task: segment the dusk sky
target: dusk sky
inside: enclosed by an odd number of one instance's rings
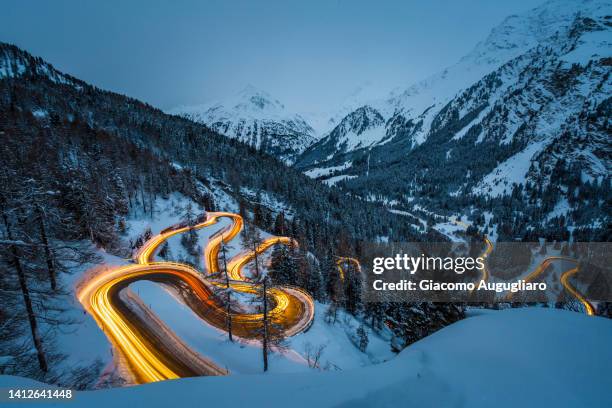
[[[540,4],[543,0],[521,0],[504,2],[485,0],[461,1],[348,1],[236,1],[221,0],[217,1],[103,1],[24,1],[3,3],[0,19],[0,41],[13,43],[49,61],[61,70],[104,88],[136,97],[163,109],[211,101],[237,92],[248,84],[264,89],[293,109],[300,111],[315,111],[328,109],[339,103],[362,84],[371,83],[371,95],[383,94],[395,87],[404,87],[456,62],[508,15],[520,13]]]

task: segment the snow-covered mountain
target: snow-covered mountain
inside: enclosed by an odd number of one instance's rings
[[[233,138],[269,153],[289,163],[293,162],[295,156],[301,153],[316,140],[315,132],[306,120],[300,115],[290,111],[280,102],[266,92],[249,85],[237,94],[226,100],[195,106],[186,106],[172,109],[169,113],[186,117],[197,122],[205,124],[214,130],[226,136]]]
[[[367,105],[365,105],[348,114],[340,122],[326,137],[310,149],[302,156],[302,160],[307,157],[311,152],[322,157],[332,158],[338,154],[369,147],[379,142],[383,139],[385,122],[381,114],[375,109]]]
[[[452,67],[382,101],[374,102],[352,112],[331,132],[305,151],[296,163],[310,174],[325,174],[342,179],[345,187],[366,197],[409,202],[416,197],[434,198],[440,204],[452,197],[482,196],[491,198],[511,194],[518,185],[524,188],[516,193],[532,204],[547,202],[543,214],[567,199],[579,205],[575,198],[595,186],[604,190],[612,171],[612,148],[610,136],[612,44],[612,2],[599,0],[576,1],[554,0],[521,15],[509,17],[470,53]],[[336,169],[327,173],[316,170],[321,168]]]
[[[456,64],[402,91],[394,91],[388,98],[372,101],[347,115],[353,116],[369,112],[370,116],[375,112],[382,117],[383,121],[376,121],[356,133],[346,133],[339,138],[339,129],[332,130],[316,144],[310,147],[298,163],[301,167],[330,159],[330,146],[335,145],[337,150],[333,157],[357,150],[387,143],[395,138],[409,136],[409,148],[411,149],[425,142],[435,130],[431,128],[436,117],[450,101],[467,88],[512,60],[539,47],[552,47],[561,52],[563,38],[571,42],[569,35],[575,28],[576,18],[603,18],[610,13],[610,3],[606,1],[586,1],[556,0],[545,3],[541,6],[521,15],[508,16],[499,26],[494,28],[486,39],[479,44]],[[609,44],[602,39],[598,44],[592,44],[593,39],[584,39],[590,43],[582,48],[599,47],[601,52],[609,54]],[[609,35],[609,21],[602,21],[604,32],[603,36]],[[519,77],[507,78],[507,83]],[[361,140],[366,138],[367,144]]]

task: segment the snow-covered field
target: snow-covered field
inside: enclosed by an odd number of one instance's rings
[[[403,406],[426,407],[612,407],[612,377],[609,371],[612,358],[612,325],[610,320],[556,309],[529,308],[498,311],[474,311],[472,316],[447,327],[407,348],[396,358],[386,363],[342,372],[270,373],[266,375],[192,378],[134,387],[78,393],[72,407],[144,406],[151,407],[183,406],[320,407],[392,407]],[[5,376],[0,378],[0,387],[33,386],[39,385],[31,380]]]
[[[358,176],[350,175],[337,175],[339,176],[334,176],[329,178],[329,179],[324,180],[323,182],[329,186],[333,186],[339,182],[345,180],[349,180],[353,178],[355,178]]]
[[[323,168],[314,168],[304,172],[305,175],[312,178],[323,177],[328,176],[332,174],[337,171],[346,170],[352,166],[352,162],[348,161],[343,164],[338,166],[334,166]]]

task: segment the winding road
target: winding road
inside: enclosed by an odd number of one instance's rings
[[[96,274],[78,287],[77,296],[88,312],[92,314],[113,345],[120,353],[120,360],[125,362],[136,383],[143,383],[196,375],[223,375],[228,373],[210,361],[188,349],[161,321],[155,319],[144,305],[139,305],[136,295],[121,296],[121,291],[137,280],[152,280],[172,286],[183,295],[194,312],[213,326],[226,330],[227,310],[220,297],[216,293],[225,286],[225,282],[213,277],[219,273],[218,256],[222,243],[228,243],[239,234],[243,226],[243,220],[239,215],[224,212],[208,213],[204,221],[196,225],[164,231],[148,240],[135,256],[136,264],[118,267]],[[273,306],[269,314],[272,330],[282,330],[284,336],[292,336],[308,328],[314,317],[314,302],[309,294],[299,288],[278,286],[267,291]],[[201,229],[217,223],[222,218],[232,219],[232,224],[211,237],[204,251],[204,259],[208,277],[188,265],[172,262],[158,262],[152,261],[157,249],[172,236],[194,229]],[[228,271],[231,277],[230,285],[233,291],[252,293],[257,292],[257,287],[243,276],[242,269],[255,255],[251,250],[237,255],[228,262]],[[233,334],[245,338],[256,338],[261,327],[263,315],[259,313],[245,313],[241,310],[231,310]],[[256,253],[260,253],[277,244],[295,244],[292,239],[284,237],[272,237],[263,241]],[[131,308],[124,300],[129,297]],[[134,312],[135,305],[139,312]]]
[[[561,256],[550,256],[543,260],[524,280],[527,282],[531,282],[537,278],[555,261],[564,261],[573,263],[576,267],[569,269],[562,274],[560,278],[561,283],[568,292],[582,304],[585,310],[588,315],[595,315],[595,310],[592,304],[570,283],[569,279],[579,271],[578,262],[572,258]],[[504,299],[507,301],[511,301],[515,293],[509,292]]]
[[[357,272],[361,274],[361,265],[359,261],[355,258],[347,257],[338,257],[336,263],[338,269],[340,280],[344,281],[346,274],[345,265],[350,264],[352,264]]]
[[[569,269],[562,274],[560,280],[565,289],[584,306],[587,315],[595,315],[595,309],[591,303],[569,282],[570,278],[577,273],[579,269],[577,265],[578,263],[575,259],[567,257],[557,256],[551,256],[542,261],[524,280],[527,282],[531,282],[543,273],[552,262],[561,260],[574,263],[576,267]],[[486,247],[481,256],[486,259],[491,253],[494,248],[493,244],[486,235],[484,239]],[[482,280],[486,281],[490,278],[486,263],[479,281]],[[466,223],[459,220],[452,220],[451,222],[466,229],[470,226]],[[514,295],[514,292],[509,292],[504,299],[506,301],[511,301]]]
[[[485,260],[490,255],[494,248],[493,244],[488,237],[484,234],[483,238],[486,247],[481,256]],[[482,269],[480,278],[479,278],[478,282],[482,281],[486,282],[489,278],[489,273],[485,263],[485,267]],[[467,230],[470,225],[462,221],[458,220],[451,220],[451,222],[466,229]]]

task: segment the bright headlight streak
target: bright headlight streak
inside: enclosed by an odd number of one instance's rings
[[[230,213],[209,213],[204,222],[191,227],[184,227],[158,234],[146,242],[134,258],[139,264],[119,267],[100,273],[79,289],[77,295],[79,300],[94,317],[109,338],[116,349],[123,355],[138,378],[144,382],[151,382],[180,377],[175,372],[164,364],[141,338],[139,333],[134,331],[112,305],[110,294],[113,287],[129,279],[133,279],[152,274],[168,274],[177,276],[190,285],[207,306],[214,308],[217,313],[225,314],[225,309],[217,307],[211,300],[204,300],[208,295],[201,290],[207,285],[226,286],[221,281],[205,281],[200,272],[187,265],[174,262],[154,262],[153,258],[156,250],[170,237],[193,229],[199,229],[215,224],[222,216],[232,219],[232,225],[212,237],[205,249],[204,258],[206,267],[209,273],[219,272],[218,256],[222,241],[227,243],[239,234],[243,226],[242,218],[238,215]],[[270,312],[271,318],[281,320],[290,317],[300,319],[291,327],[286,328],[285,334],[289,336],[295,335],[309,326],[314,317],[314,301],[305,291],[295,288],[273,287],[269,292],[275,306]],[[249,251],[230,260],[228,267],[233,281],[231,285],[234,290],[249,293],[257,293],[257,288],[251,283],[246,282],[241,269],[254,259],[254,253]],[[259,254],[276,244],[297,245],[295,241],[286,237],[269,237],[255,250]],[[253,314],[235,314],[231,317],[237,325],[261,321],[264,316],[260,313]],[[294,316],[287,315],[293,302],[297,304],[291,309],[300,311],[302,315]],[[291,298],[287,291],[292,293]]]
[[[595,310],[591,303],[577,290],[573,287],[569,281],[570,277],[578,273],[579,269],[577,266],[568,270],[562,274],[560,280],[565,289],[584,306],[587,314],[590,315],[595,315]],[[572,258],[561,256],[550,256],[540,263],[524,280],[527,282],[533,281],[543,273],[553,261],[565,261],[577,264],[576,260]],[[515,294],[511,292],[506,295],[505,300],[510,302],[514,295]]]
[[[361,272],[361,267],[360,263],[357,259],[349,257],[338,257],[336,264],[339,272],[339,274],[340,278],[343,282],[345,278],[345,271],[343,267],[343,264],[348,263],[352,263],[355,267],[358,272]]]
[[[578,272],[578,266],[565,272],[561,277],[561,282],[565,288],[567,290],[580,302],[582,303],[585,308],[587,315],[591,316],[595,314],[594,308],[588,300],[573,287],[569,281],[569,278]]]

